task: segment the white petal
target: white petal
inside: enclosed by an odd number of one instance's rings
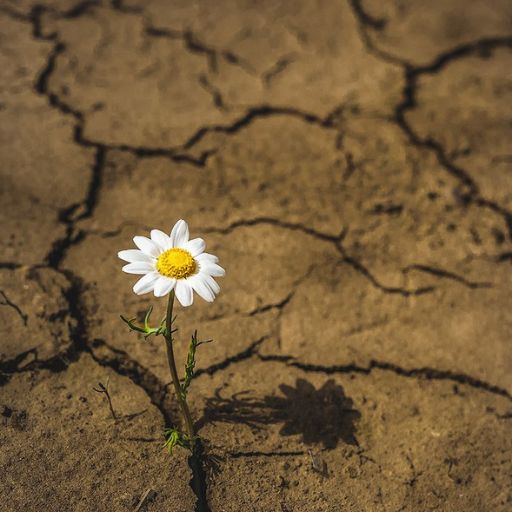
[[[189,283],[185,280],[180,280],[176,283],[176,287],[175,294],[176,292],[176,297],[182,306],[186,307],[192,305],[193,301],[193,295],[192,288]]]
[[[155,270],[154,264],[147,262],[132,262],[122,267],[122,271],[132,274],[146,274]]]
[[[206,285],[204,281],[200,275],[195,275],[187,280],[198,295],[202,297],[205,301],[209,302],[213,302],[215,298],[215,293]]]
[[[208,262],[204,263],[200,263],[200,270],[212,276],[216,277],[220,277],[225,275],[225,270],[217,264]]]
[[[200,274],[204,281],[206,285],[210,287],[215,294],[218,294],[220,291],[220,287],[216,281],[209,275],[205,273],[200,273]]]
[[[151,257],[139,250],[135,249],[128,250],[118,251],[118,257],[123,260],[129,262],[133,262],[140,261],[149,262],[151,259]]]
[[[171,232],[170,237],[172,247],[180,247],[184,244],[189,241],[189,229],[187,224],[184,220],[180,219],[176,223]]]
[[[197,261],[201,263],[209,261],[207,262],[217,263],[219,258],[214,255],[207,253],[202,253],[196,257]]]
[[[162,231],[157,229],[153,229],[150,234],[151,236],[152,241],[159,246],[162,250],[163,251],[167,250],[171,248],[170,237]]]
[[[156,258],[162,252],[156,244],[152,241],[146,237],[142,236],[135,236],[133,239],[134,242],[141,251],[148,255]]]
[[[166,295],[172,290],[176,283],[176,279],[169,278],[164,276],[160,276],[156,282],[154,286],[154,295],[157,297],[161,297]]]
[[[188,251],[192,256],[193,257],[195,257],[201,254],[204,250],[206,246],[205,241],[201,238],[196,238],[194,239],[189,241],[182,245],[182,248]]]
[[[141,295],[149,292],[153,290],[155,282],[159,277],[159,274],[156,272],[152,272],[147,274],[137,281],[133,288],[133,290],[136,294]]]

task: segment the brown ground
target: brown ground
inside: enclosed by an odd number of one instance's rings
[[[121,273],[116,251],[131,247],[131,237],[155,227],[168,230],[178,218],[188,219],[194,236],[204,236],[227,270],[218,301],[179,311],[179,358],[193,327],[216,342],[200,348],[197,375],[189,398],[205,444],[207,498],[211,512],[454,511],[512,511],[512,175],[511,134],[512,4],[507,0],[284,1],[136,0],[101,2],[5,0],[0,2],[1,223],[0,311],[3,334],[0,349],[0,510],[5,511],[133,511],[147,488],[156,492],[146,511],[187,512],[201,509],[189,483],[192,475],[184,450],[169,456],[162,448],[162,428],[178,420],[161,338],[145,343],[122,326],[117,314],[140,312],[160,299],[131,293],[132,278]],[[91,389],[108,378],[118,422],[112,421],[105,399]]]

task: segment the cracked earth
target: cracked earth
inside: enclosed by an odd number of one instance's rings
[[[512,88],[512,6],[506,0],[434,1],[325,0],[321,2],[134,0],[121,1],[7,0],[0,1],[0,112],[2,252],[0,262],[1,509],[8,511],[134,511],[147,488],[155,492],[143,506],[147,511],[277,512],[462,510],[504,512],[512,509],[512,272],[512,158],[510,147]],[[204,446],[200,471],[179,450],[171,457],[162,448],[162,428],[179,423],[161,339],[145,342],[124,329],[118,314],[142,314],[155,298],[135,295],[115,253],[130,246],[132,236],[156,227],[168,231],[178,218],[188,219],[193,235],[204,237],[227,271],[217,302],[179,310],[177,357],[183,361],[189,329],[216,341],[201,348],[189,398]],[[112,419],[106,402],[93,388],[107,379],[118,421]],[[197,480],[204,494],[195,494]]]

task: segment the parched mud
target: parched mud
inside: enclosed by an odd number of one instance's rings
[[[0,117],[2,253],[0,259],[0,445],[0,509],[8,511],[135,510],[143,497],[145,511],[277,512],[462,510],[504,512],[512,509],[512,313],[512,185],[510,141],[512,10],[509,2],[411,2],[362,0],[309,2],[61,1],[0,1]],[[140,314],[152,303],[158,317],[166,306],[152,296],[134,296],[131,277],[121,273],[116,251],[130,246],[132,237],[155,227],[168,231],[179,217],[188,220],[192,233],[204,237],[227,271],[218,300],[178,311],[177,359],[183,360],[191,330],[215,341],[200,348],[189,399],[204,443],[196,461],[178,449],[172,457],[162,449],[162,429],[179,422],[161,339],[145,341],[126,331],[118,314]],[[107,381],[117,419],[112,418],[106,399],[93,389]]]

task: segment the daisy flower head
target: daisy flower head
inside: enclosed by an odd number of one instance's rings
[[[212,302],[220,291],[220,287],[213,278],[222,276],[226,273],[223,268],[218,265],[218,257],[205,252],[205,241],[200,238],[189,240],[189,229],[187,223],[183,220],[179,220],[174,226],[169,236],[156,228],[152,230],[149,238],[142,236],[135,236],[133,240],[138,249],[123,250],[118,253],[118,257],[128,263],[121,269],[126,273],[143,275],[133,287],[133,291],[139,295],[153,291],[156,297],[163,297],[175,289],[175,295],[182,306],[190,306],[193,302],[193,290],[206,301]]]

